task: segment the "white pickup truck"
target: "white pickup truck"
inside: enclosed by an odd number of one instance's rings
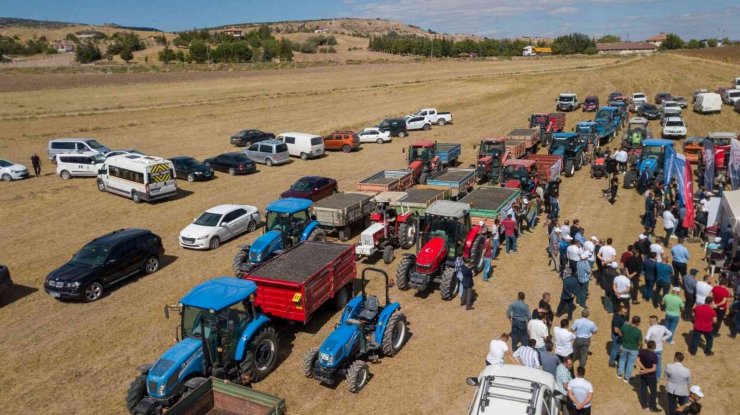
[[[453,119],[451,112],[438,112],[436,108],[422,108],[411,116],[422,116],[427,118],[432,124],[436,124],[442,126],[448,123],[452,123]]]

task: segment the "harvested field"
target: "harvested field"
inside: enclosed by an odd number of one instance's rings
[[[738,65],[740,62],[740,45],[736,45],[727,47],[715,48],[691,49],[678,50],[670,52],[680,55],[727,63]]]
[[[410,134],[416,138],[462,143],[461,164],[474,163],[477,153],[472,146],[482,138],[501,135],[524,125],[531,112],[551,112],[557,93],[568,91],[605,97],[610,91],[642,91],[651,96],[662,90],[689,97],[693,90],[738,76],[740,66],[724,64],[697,71],[696,60],[670,54],[644,58],[562,59],[340,66],[240,74],[187,74],[191,79],[126,75],[89,75],[83,83],[73,74],[67,87],[55,88],[41,76],[3,74],[0,86],[0,156],[30,166],[29,156],[37,152],[44,161],[42,178],[0,184],[0,260],[9,266],[17,288],[2,300],[0,311],[0,378],[0,406],[3,414],[124,414],[123,398],[139,364],[152,362],[170,346],[177,322],[162,315],[162,305],[174,303],[196,284],[213,277],[230,274],[233,256],[239,244],[252,242],[261,232],[255,232],[206,252],[181,249],[176,241],[179,231],[205,209],[221,203],[246,203],[263,208],[302,175],[319,175],[337,178],[340,190],[353,189],[357,182],[380,170],[404,168],[408,138],[381,145],[369,144],[350,154],[334,153],[320,159],[261,169],[256,175],[231,177],[223,173],[210,182],[178,183],[183,193],[176,200],[137,205],[124,198],[97,191],[94,179],[60,180],[44,157],[49,138],[90,135],[113,148],[134,148],[159,156],[189,155],[200,159],[232,150],[227,138],[241,128],[322,133],[348,128],[357,129],[431,105],[454,113],[455,124]],[[456,301],[443,302],[437,291],[421,294],[392,288],[390,298],[401,303],[413,334],[401,353],[369,367],[373,378],[360,394],[349,394],[343,381],[336,389],[327,388],[298,372],[305,350],[319,346],[341,315],[328,307],[305,326],[281,334],[283,349],[277,370],[254,388],[285,398],[291,414],[448,414],[465,412],[474,393],[464,379],[481,371],[490,340],[510,328],[503,312],[519,291],[525,291],[529,305],[535,304],[544,290],[559,295],[561,281],[547,267],[545,234],[539,229],[519,239],[519,252],[494,260],[494,277],[488,284],[475,279],[477,298],[474,311],[464,311]],[[147,227],[162,237],[167,255],[159,272],[121,284],[96,303],[58,303],[43,292],[44,277],[88,241],[104,232],[125,227]],[[621,188],[614,207],[600,197],[606,182],[589,178],[586,168],[561,183],[561,216],[580,219],[589,236],[613,237],[620,252],[640,234],[643,197]],[[607,363],[609,315],[598,305],[600,290],[592,285],[592,317],[598,325],[586,376],[594,384],[594,414],[641,414],[636,387],[617,380]],[[740,381],[733,373],[740,363],[736,344],[723,328],[712,357],[689,356],[685,363],[706,394],[703,414],[736,414]],[[702,116],[687,112],[690,136],[701,136],[710,131],[740,130],[740,116],[725,106],[720,115]],[[664,361],[676,351],[686,352],[690,322],[680,321],[675,345],[665,345]],[[690,267],[702,268],[699,244],[690,244]],[[369,258],[357,268],[373,264],[394,273],[401,250],[389,266]],[[575,112],[567,114],[566,132],[578,121],[594,115]],[[657,311],[644,302],[632,308],[644,319]],[[373,279],[368,288],[380,293],[383,284]],[[22,87],[8,90],[16,80]],[[650,123],[654,135],[658,124]]]

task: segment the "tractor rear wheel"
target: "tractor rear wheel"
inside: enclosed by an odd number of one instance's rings
[[[278,340],[277,332],[270,326],[265,326],[256,334],[247,346],[247,350],[244,360],[241,362],[240,367],[243,373],[248,376],[250,382],[258,382],[264,379],[268,374],[272,372],[277,362]]]
[[[582,168],[583,164],[583,152],[579,153],[577,157],[577,161],[575,164],[575,168],[576,170],[580,170]]]
[[[350,225],[346,225],[341,228],[340,228],[338,232],[339,234],[339,239],[343,242],[347,241],[351,236],[351,230]]]
[[[307,240],[312,241],[316,241],[325,242],[326,240],[326,235],[325,231],[319,228],[315,228],[309,235],[307,239]]]
[[[240,245],[239,248],[232,261],[233,271],[236,276],[239,276],[242,271],[243,265],[244,263],[248,262],[250,247],[249,245]]]
[[[396,275],[396,284],[400,290],[408,290],[409,288],[410,274],[414,266],[415,260],[415,256],[404,256],[399,264],[397,268]]]
[[[132,414],[134,409],[139,403],[145,397],[147,393],[146,382],[147,378],[147,374],[139,374],[130,385],[126,397],[125,402],[127,410]]]
[[[382,346],[384,355],[389,356],[395,356],[405,343],[408,331],[406,318],[403,313],[396,313],[390,317],[383,335]]]
[[[419,177],[418,183],[423,185],[427,183],[427,179],[428,180],[430,175],[426,172],[422,172]]]
[[[443,272],[441,278],[440,288],[441,294],[441,298],[446,301],[451,300],[455,298],[458,292],[459,286],[459,281],[455,275],[455,271],[453,267],[447,267]]]
[[[317,361],[319,351],[318,348],[310,348],[306,353],[302,362],[301,367],[301,373],[306,377],[313,377],[313,370]]]
[[[474,266],[474,271],[476,274],[482,272],[484,267],[485,236],[479,234],[474,240],[471,249],[470,254],[470,258]]]
[[[359,392],[367,383],[369,379],[369,371],[368,366],[366,362],[359,360],[355,360],[351,365],[346,375],[348,390],[353,393]]]
[[[393,261],[394,255],[394,251],[393,246],[389,245],[384,246],[383,253],[383,260],[386,265],[391,263]]]
[[[572,177],[575,173],[575,167],[573,159],[569,159],[565,161],[564,166],[564,172],[566,177]]]
[[[408,249],[412,247],[416,242],[416,227],[414,223],[400,223],[398,229],[398,236],[399,246],[404,249]]]

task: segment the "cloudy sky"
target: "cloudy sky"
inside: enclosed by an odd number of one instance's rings
[[[551,36],[577,31],[597,36],[608,33],[619,34],[623,39],[640,40],[659,32],[674,32],[685,38],[729,37],[740,40],[740,0],[378,0],[212,0],[208,1],[180,0],[118,0],[113,3],[99,0],[0,0],[0,16],[88,23],[114,23],[139,26],[151,26],[170,31],[237,23],[343,17],[386,18],[412,24],[439,32],[476,34],[489,37],[532,36]]]

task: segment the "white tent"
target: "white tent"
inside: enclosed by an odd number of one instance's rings
[[[727,191],[723,192],[718,215],[718,220],[720,224],[720,229],[724,230],[729,224],[733,231],[733,236],[734,240],[732,246],[733,258],[740,247],[740,190],[736,190],[732,191]]]

